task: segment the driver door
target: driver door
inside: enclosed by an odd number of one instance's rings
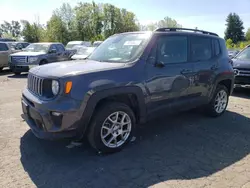
[[[56,45],[52,44],[49,49],[48,54],[48,59],[49,63],[53,62],[57,62],[58,61],[57,50]],[[54,50],[54,51],[52,54],[51,51]]]
[[[189,106],[190,98],[189,91],[191,86],[191,82],[193,74],[193,63],[189,63],[188,56],[188,37],[184,35],[171,35],[161,34],[154,39],[155,43],[152,48],[146,66],[146,87],[149,93],[149,102],[147,105],[148,112],[150,116],[150,118],[159,115],[164,114],[168,111],[177,111],[182,110]]]

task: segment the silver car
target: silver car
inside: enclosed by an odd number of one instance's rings
[[[19,50],[16,50],[12,49],[9,43],[7,42],[0,42],[0,70],[1,72],[4,67],[8,67],[8,59],[9,55],[18,51]]]

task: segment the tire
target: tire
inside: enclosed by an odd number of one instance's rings
[[[211,116],[212,117],[217,117],[222,115],[226,110],[228,104],[229,98],[229,92],[227,88],[223,85],[218,85],[216,89],[213,97],[209,104],[207,105],[206,110],[207,115]],[[224,94],[225,96],[225,100],[223,102],[221,101],[223,107],[220,109],[216,108],[216,106],[221,106],[219,105],[218,105],[217,98],[220,94]]]
[[[130,107],[123,103],[115,102],[110,102],[103,105],[99,108],[96,111],[89,126],[88,137],[89,142],[92,147],[100,153],[113,153],[119,151],[130,141],[133,136],[135,132],[135,126],[136,122],[134,114]],[[121,134],[122,128],[121,130],[121,125],[116,125],[109,120],[108,121],[108,117],[114,121],[115,121],[116,116],[118,112],[118,123],[122,119],[120,118],[125,117],[126,121],[131,123],[124,125],[123,130],[127,130],[127,134],[126,132],[122,134],[125,140],[124,142],[122,139]],[[108,134],[107,128],[102,128],[105,122],[105,127],[109,127],[110,133]],[[101,135],[106,136],[105,138],[102,138]],[[107,145],[109,141],[111,141],[110,145]],[[129,131],[129,126],[130,128],[130,134]],[[117,141],[115,145],[115,140]]]
[[[48,63],[46,60],[42,60],[39,64],[40,65],[44,65]]]
[[[3,69],[3,67],[0,67],[0,73]]]
[[[14,72],[15,75],[20,75],[22,73],[20,72]]]

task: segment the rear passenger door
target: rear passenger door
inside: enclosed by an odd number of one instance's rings
[[[190,92],[197,96],[197,102],[202,104],[207,102],[207,97],[209,93],[212,89],[214,77],[216,76],[216,72],[218,68],[218,57],[220,53],[220,47],[219,42],[216,38],[203,36],[191,36],[190,39],[190,48],[191,60],[194,64],[194,72],[195,74],[192,87],[191,88]]]

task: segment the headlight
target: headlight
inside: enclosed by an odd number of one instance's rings
[[[28,60],[30,63],[34,62],[38,60],[38,57],[29,57]]]
[[[59,82],[55,80],[52,80],[52,92],[55,96],[56,95],[59,93]]]

